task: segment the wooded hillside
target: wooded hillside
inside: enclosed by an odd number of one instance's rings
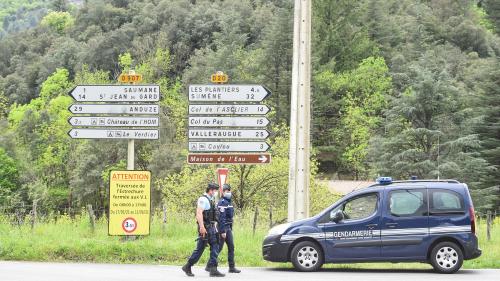
[[[263,199],[268,206],[285,209],[286,200],[273,201],[262,194],[262,190],[271,190],[277,199],[286,196],[287,164],[287,127],[289,116],[291,73],[293,0],[87,0],[78,5],[58,0],[54,1],[25,1],[47,10],[42,19],[33,27],[0,35],[0,204],[7,211],[28,207],[36,200],[45,212],[74,212],[89,203],[102,210],[106,208],[107,170],[125,167],[126,143],[114,141],[75,141],[68,138],[67,107],[73,100],[66,94],[75,84],[114,83],[119,74],[132,68],[144,75],[145,82],[161,84],[162,98],[161,140],[137,142],[137,164],[139,169],[150,169],[155,177],[155,205],[166,200],[172,203],[190,187],[194,197],[205,182],[213,177],[213,168],[186,166],[186,86],[190,83],[206,83],[213,72],[222,70],[229,75],[232,83],[250,82],[266,85],[273,93],[267,102],[273,109],[273,165],[254,167],[233,167],[239,190],[235,195],[240,208],[250,207]],[[401,179],[417,176],[421,178],[453,178],[467,183],[472,190],[477,209],[492,209],[499,206],[500,164],[500,5],[498,0],[473,1],[469,0],[314,0],[313,5],[313,68],[312,139],[315,149],[314,174],[341,179],[373,179],[380,175]],[[4,15],[4,31],[12,10],[1,0],[0,15]]]

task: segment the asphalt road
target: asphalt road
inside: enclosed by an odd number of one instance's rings
[[[76,263],[52,263],[30,262],[14,262],[0,261],[0,281],[7,281],[127,281],[161,281],[192,280],[214,280],[200,267],[194,268],[195,278],[186,277],[178,266],[148,265],[102,264]],[[227,274],[225,279],[240,280],[274,280],[299,281],[312,280],[316,281],[327,280],[357,280],[368,281],[379,280],[388,281],[393,280],[402,281],[425,280],[426,278],[434,280],[473,281],[500,280],[500,270],[462,270],[455,274],[449,275],[436,274],[429,270],[372,270],[350,269],[326,269],[319,272],[309,273],[300,273],[289,269],[255,268],[242,268],[242,274]],[[221,271],[226,272],[228,268],[222,268]]]

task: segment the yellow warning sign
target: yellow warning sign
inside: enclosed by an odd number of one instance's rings
[[[150,196],[151,192],[151,171],[110,171],[109,204],[109,212],[108,235],[119,235],[123,236],[130,235],[149,235],[150,229],[150,214],[151,200]]]

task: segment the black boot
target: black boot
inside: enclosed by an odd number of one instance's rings
[[[205,270],[206,272],[210,272],[210,268],[212,268],[208,265],[206,265]]]
[[[210,277],[224,277],[225,275],[218,271],[217,266],[213,266],[211,267],[210,268]]]
[[[227,272],[232,273],[241,273],[241,270],[237,269],[234,265],[229,267],[229,271]]]
[[[182,269],[185,273],[187,276],[191,277],[195,276],[194,275],[191,270],[191,266],[189,264],[185,264],[182,268]]]

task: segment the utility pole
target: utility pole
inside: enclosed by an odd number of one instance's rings
[[[294,9],[293,63],[292,70],[291,107],[289,161],[290,161],[289,174],[288,199],[288,221],[309,217],[310,152],[310,105],[311,49],[311,0],[295,0]]]

